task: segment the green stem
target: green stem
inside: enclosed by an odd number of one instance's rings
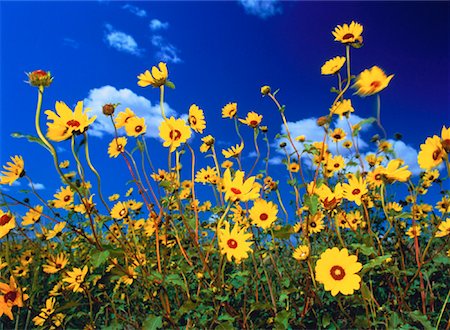
[[[439,315],[439,317],[435,328],[436,330],[439,329],[439,325],[447,304],[450,296],[450,290],[449,290],[443,305]]]
[[[160,107],[162,116],[164,120],[167,120],[167,118],[165,114],[164,105],[164,85],[161,85],[160,88]]]
[[[380,96],[378,93],[376,98],[377,100],[377,123],[380,129],[382,130],[384,137],[385,141],[387,139],[387,135],[386,131],[382,125],[381,122],[381,105]]]

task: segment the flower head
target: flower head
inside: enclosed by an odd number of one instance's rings
[[[260,185],[257,183],[255,183],[255,177],[253,176],[245,180],[244,179],[244,172],[240,171],[236,171],[234,179],[231,178],[231,173],[230,169],[226,169],[223,178],[223,184],[225,188],[225,200],[235,201],[237,200],[245,202],[245,201],[254,200],[259,197]]]
[[[332,33],[335,38],[334,40],[340,42],[344,44],[355,43],[362,43],[362,37],[361,35],[363,31],[363,26],[360,24],[353,21],[348,25],[349,24],[338,25]]]
[[[206,123],[204,115],[203,110],[198,107],[198,106],[194,104],[190,106],[189,111],[189,116],[188,121],[190,126],[195,132],[199,133],[203,133],[203,131],[206,127]]]
[[[128,136],[137,137],[145,133],[147,127],[145,123],[145,119],[142,117],[140,117],[135,116],[128,119],[125,125],[125,129],[126,133]]]
[[[53,80],[53,76],[52,78],[50,71],[39,70],[35,70],[35,71],[28,73],[27,74],[28,78],[28,82],[31,86],[40,87],[46,87],[50,86]]]
[[[228,118],[232,119],[236,116],[237,112],[237,103],[229,103],[223,107],[222,110],[222,118]]]
[[[228,261],[232,262],[232,258],[234,258],[236,263],[238,264],[244,259],[248,258],[248,253],[253,250],[249,247],[254,243],[246,241],[252,238],[252,234],[245,231],[245,229],[241,229],[237,223],[236,223],[231,231],[229,222],[225,222],[225,228],[219,228],[219,234],[218,232],[219,242],[219,246],[221,253],[226,255]]]
[[[164,85],[167,81],[168,76],[168,72],[166,63],[162,62],[158,63],[158,67],[154,66],[152,67],[151,72],[148,70],[141,74],[137,77],[139,79],[138,84],[138,85],[142,87],[146,87],[150,85],[153,87],[159,87]]]
[[[339,115],[340,119],[341,118],[349,113],[355,112],[354,111],[354,109],[351,103],[351,100],[349,99],[343,99],[342,101],[338,101],[334,104],[330,110],[331,113],[334,114]]]
[[[60,187],[60,190],[53,196],[57,199],[55,200],[54,201],[54,207],[57,208],[61,208],[66,209],[72,206],[74,201],[74,193],[71,189],[69,185],[65,187]]]
[[[111,210],[111,217],[115,219],[124,219],[128,214],[128,209],[127,204],[122,202],[117,202]]]
[[[262,115],[257,114],[257,113],[252,111],[248,113],[245,119],[239,119],[240,122],[254,128],[258,127],[262,120]]]
[[[83,269],[79,268],[73,268],[72,271],[67,271],[67,276],[63,277],[62,281],[68,283],[67,289],[72,290],[74,291],[72,292],[80,292],[82,291],[81,286],[84,281],[86,275],[88,271],[88,267],[84,265]]]
[[[332,75],[337,73],[341,69],[344,64],[347,58],[339,56],[337,56],[333,58],[325,62],[325,63],[321,68],[321,74],[324,75]]]
[[[252,221],[252,223],[264,229],[270,228],[277,219],[278,207],[277,205],[270,201],[269,202],[263,199],[257,199],[254,203],[253,207],[249,210],[249,216]]]
[[[114,138],[110,143],[108,147],[108,154],[110,158],[115,158],[119,155],[124,152],[127,141],[126,137],[117,137],[119,138]]]
[[[24,166],[24,162],[22,156],[17,156],[11,157],[12,162],[7,162],[7,165],[2,166],[5,170],[6,171],[2,171],[2,176],[0,176],[0,184],[7,184],[11,185],[17,180],[21,177],[25,175]]]
[[[23,293],[22,289],[18,287],[15,281],[13,276],[10,276],[10,281],[9,285],[5,283],[0,283],[0,316],[5,313],[13,321],[12,307],[16,306],[20,308],[24,306],[23,301],[28,300],[28,295]]]
[[[224,149],[223,148],[222,153],[225,158],[238,157],[241,153],[244,147],[244,143],[241,143],[241,144],[234,146],[232,146],[228,149]]]
[[[74,112],[63,102],[56,102],[55,106],[56,112],[49,110],[44,111],[48,120],[54,122],[48,122],[47,125],[48,126],[47,137],[51,140],[59,142],[59,141],[63,141],[71,137],[75,134],[83,134],[95,120],[96,116],[88,118],[87,113],[90,109],[86,109],[83,113],[83,101],[79,101],[75,107]]]
[[[42,266],[44,272],[48,274],[53,274],[58,272],[63,269],[64,269],[68,262],[68,260],[65,254],[64,253],[60,253],[57,255],[50,255],[47,259],[47,263]]]
[[[442,145],[441,140],[438,136],[435,135],[426,139],[425,143],[420,145],[420,151],[418,154],[418,162],[419,166],[423,169],[429,170],[441,164],[443,160],[446,155],[446,151],[444,149]]]
[[[183,119],[175,119],[174,117],[170,117],[170,118],[163,121],[159,127],[159,136],[164,140],[163,145],[165,147],[169,147],[171,152],[172,152],[182,144],[186,142],[191,136],[191,132],[189,127]]]
[[[353,255],[349,255],[346,248],[340,250],[335,247],[324,251],[317,262],[315,269],[317,281],[323,284],[326,291],[331,291],[332,296],[336,296],[339,292],[345,295],[351,295],[356,290],[360,288],[361,277],[355,273],[359,272],[362,268],[362,264],[357,261],[357,257]]]
[[[130,108],[126,108],[125,111],[119,112],[115,120],[115,125],[117,129],[118,129],[125,126],[129,119],[136,116],[136,115]]]
[[[305,245],[299,245],[294,251],[292,257],[293,255],[293,258],[299,261],[301,261],[305,260],[309,257],[310,253],[310,250],[309,246]]]
[[[354,84],[353,87],[358,90],[355,93],[361,96],[369,96],[378,93],[387,87],[394,75],[387,76],[382,69],[377,66],[373,66],[372,68],[365,70],[358,75]]]
[[[361,205],[362,197],[364,195],[368,193],[367,186],[367,185],[364,179],[354,176],[349,179],[348,183],[344,183],[343,185],[344,195],[345,198],[350,201],[354,201],[357,205]]]
[[[5,236],[14,228],[15,228],[16,224],[15,216],[8,212],[4,212],[4,211],[0,209],[0,239]]]

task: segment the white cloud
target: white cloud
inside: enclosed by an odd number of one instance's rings
[[[63,41],[63,45],[69,47],[74,48],[72,49],[77,49],[79,48],[79,44],[76,40],[69,38],[64,38]]]
[[[158,49],[155,55],[156,60],[165,62],[178,63],[182,61],[180,57],[178,55],[178,49],[173,45],[168,42],[162,36],[158,35],[154,35],[152,38],[152,45]]]
[[[113,103],[120,103],[115,112],[116,114],[128,107],[140,117],[144,117],[147,127],[146,136],[150,137],[157,138],[159,133],[158,127],[162,120],[161,112],[159,104],[152,104],[151,101],[142,96],[136,94],[128,89],[117,89],[109,85],[98,88],[91,89],[88,96],[84,101],[84,106],[91,109],[90,115],[97,115],[97,118],[88,132],[93,136],[101,137],[105,134],[109,134],[114,135],[114,130],[110,118],[102,114],[102,108],[104,104]],[[165,112],[166,116],[175,116],[178,114],[166,103],[164,103]]]
[[[139,17],[146,17],[147,15],[146,11],[136,6],[130,4],[126,4],[121,8],[127,10],[131,13]]]
[[[273,16],[282,12],[281,5],[278,0],[239,0],[239,2],[244,8],[247,13],[253,15],[257,16],[263,19]]]
[[[44,184],[40,183],[34,183],[33,181],[33,186],[35,190],[44,190],[45,188]],[[32,188],[30,187],[32,187],[31,183],[28,183],[28,187]]]
[[[105,40],[109,46],[114,48],[119,51],[139,56],[142,52],[142,49],[139,48],[137,43],[132,36],[120,31],[115,30],[109,23],[104,26],[106,27]]]
[[[167,22],[163,22],[157,19],[152,19],[149,26],[152,31],[163,30],[168,29],[169,25],[169,23]]]
[[[402,141],[387,140],[393,145],[393,147],[394,151],[397,158],[403,159],[405,161],[405,165],[407,165],[410,167],[408,169],[411,171],[413,175],[419,175],[422,170],[420,168],[417,161],[418,151],[412,147],[407,145]]]

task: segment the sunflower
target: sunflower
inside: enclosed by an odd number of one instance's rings
[[[362,43],[362,37],[361,35],[363,31],[363,26],[360,24],[353,21],[352,21],[349,26],[348,24],[338,25],[332,33],[332,34],[335,38],[334,40],[340,42],[344,44],[353,43]]]
[[[437,201],[436,207],[442,214],[446,213],[450,213],[450,198],[449,198],[446,196],[444,196],[438,203]]]
[[[211,183],[211,178],[216,177],[217,173],[215,168],[211,168],[210,166],[207,166],[207,168],[203,168],[199,170],[196,174],[195,178],[195,182],[198,182],[203,184],[210,183]]]
[[[441,142],[444,149],[447,153],[450,153],[450,127],[448,128],[447,128],[444,126],[443,125],[441,132]]]
[[[393,159],[387,164],[386,168],[383,168],[383,173],[387,180],[391,183],[395,181],[404,182],[408,181],[412,174],[408,169],[408,165],[401,167],[403,165],[404,161],[400,159]]]
[[[413,238],[417,237],[421,235],[421,227],[418,225],[413,225],[406,231],[406,235],[413,239]]]
[[[138,274],[135,270],[135,267],[129,266],[125,269],[125,275],[124,275],[119,278],[119,281],[125,284],[126,285],[131,285],[136,278],[137,280]]]
[[[222,254],[226,254],[227,260],[231,262],[233,257],[234,257],[236,263],[238,264],[244,259],[248,258],[248,253],[252,253],[252,249],[249,247],[254,243],[246,241],[252,238],[252,233],[247,233],[244,229],[240,229],[238,224],[236,223],[230,232],[230,224],[227,222],[225,222],[225,228],[219,228],[218,239],[219,237],[219,247]]]
[[[108,154],[110,158],[117,158],[117,156],[124,152],[124,149],[127,143],[127,141],[126,137],[117,137],[119,138],[114,138],[110,143],[108,147]]]
[[[7,235],[16,225],[16,221],[14,215],[10,214],[9,212],[5,213],[4,211],[0,209],[0,239]]]
[[[22,219],[22,226],[32,225],[39,221],[43,211],[43,206],[39,205],[38,205],[33,208],[30,208]]]
[[[22,156],[17,156],[11,157],[12,162],[7,162],[7,164],[2,167],[7,171],[3,171],[0,173],[4,174],[0,177],[0,184],[9,184],[10,186],[17,180],[25,175],[24,166],[24,162]]]
[[[294,251],[292,257],[293,255],[293,258],[299,261],[301,261],[305,260],[309,257],[310,253],[310,250],[309,246],[305,245],[299,245]]]
[[[345,248],[341,250],[335,247],[324,252],[323,252],[316,264],[315,270],[316,274],[316,280],[324,285],[325,291],[331,291],[332,296],[336,296],[339,292],[345,295],[351,295],[355,290],[359,290],[360,286],[361,278],[357,273],[362,269],[362,264],[357,261],[357,256],[348,254],[348,250]]]
[[[346,133],[340,128],[335,128],[330,134],[330,136],[334,143],[335,141],[336,143],[345,139],[346,135]]]
[[[224,149],[223,148],[222,153],[225,158],[238,157],[241,153],[244,147],[244,143],[242,142],[241,144],[234,146],[232,146],[228,149]]]
[[[215,141],[214,137],[210,135],[204,136],[206,137],[201,138],[202,144],[200,147],[200,152],[204,153],[210,150],[213,145],[214,145]]]
[[[17,285],[15,281],[13,276],[10,276],[10,281],[9,285],[5,283],[0,283],[0,293],[4,295],[0,295],[0,316],[3,314],[7,315],[13,321],[12,307],[16,306],[20,308],[24,306],[23,301],[28,300],[28,295],[23,293],[21,289]]]
[[[139,78],[138,85],[142,87],[146,87],[150,85],[155,88],[158,87],[163,86],[167,81],[168,75],[168,71],[166,63],[162,62],[158,63],[158,67],[154,66],[152,67],[151,72],[151,74],[149,70],[147,70],[136,78]]]
[[[331,113],[334,114],[339,115],[340,119],[341,118],[349,113],[355,112],[354,111],[354,109],[351,103],[351,100],[349,99],[344,99],[341,101],[339,101],[334,104],[330,110]]]
[[[41,309],[41,312],[35,317],[32,320],[35,326],[40,326],[42,327],[45,323],[49,316],[55,312],[54,306],[57,300],[53,297],[46,299],[46,307]]]
[[[229,103],[223,107],[222,110],[222,118],[229,118],[231,119],[235,117],[237,112],[237,103]]]
[[[44,272],[48,274],[53,274],[58,272],[63,269],[64,269],[68,262],[68,260],[65,254],[63,253],[59,253],[59,254],[55,256],[51,255],[47,258],[47,262],[42,267]]]
[[[308,233],[308,235],[310,235],[314,233],[318,233],[324,229],[324,224],[323,222],[324,214],[320,211],[313,215],[311,214],[308,215],[306,220],[303,224],[303,231]]]
[[[45,236],[47,241],[53,238],[58,236],[58,237],[62,234],[62,230],[65,228],[66,224],[66,222],[60,222],[56,224],[53,229],[48,231]]]
[[[343,197],[343,191],[341,183],[337,183],[334,188],[333,192],[330,187],[329,187],[325,184],[323,184],[315,190],[315,193],[319,196],[319,200],[320,200],[325,210],[331,211],[335,209],[341,202]]]
[[[170,151],[172,152],[182,144],[186,142],[191,136],[191,132],[189,127],[183,119],[175,119],[173,116],[168,119],[164,120],[159,127],[159,136],[164,140],[163,145],[165,147],[170,147]]]
[[[257,199],[254,203],[253,207],[249,210],[249,216],[252,221],[252,224],[256,225],[264,229],[270,228],[277,219],[278,207],[277,205],[270,201],[269,202],[263,199]]]
[[[63,277],[62,281],[70,284],[67,287],[68,290],[73,290],[73,292],[82,292],[81,286],[84,281],[86,275],[88,271],[88,267],[86,265],[82,268],[84,269],[78,268],[73,268],[72,271],[67,271],[67,273],[65,277]]]
[[[422,179],[424,181],[433,182],[439,178],[440,174],[438,170],[436,168],[435,170],[431,170],[427,171],[423,174]]]
[[[339,171],[345,168],[345,161],[344,157],[340,155],[335,155],[337,156],[329,157],[328,160],[326,168],[333,173],[337,171]]]
[[[348,140],[345,140],[342,145],[343,145],[344,148],[349,149],[353,146],[353,145],[352,141]]]
[[[440,223],[438,227],[439,232],[436,232],[435,237],[443,237],[449,235],[450,235],[450,219],[447,219],[447,220]]]
[[[125,125],[125,129],[126,133],[128,136],[137,137],[140,135],[145,134],[146,130],[147,127],[145,123],[145,119],[142,117],[133,116],[135,117],[130,117]]]
[[[65,169],[68,168],[70,164],[69,160],[66,160],[62,162],[59,164],[59,166],[61,169]]]
[[[245,202],[245,201],[254,200],[259,197],[260,185],[255,182],[256,177],[252,176],[245,180],[244,179],[244,172],[240,171],[236,171],[234,179],[231,178],[231,173],[230,169],[227,169],[224,174],[223,179],[223,183],[225,190],[225,200],[235,201],[237,200]]]
[[[435,135],[426,139],[425,143],[420,145],[420,151],[418,154],[418,164],[422,169],[429,170],[441,164],[443,160],[446,156],[446,153],[442,145],[441,140],[438,136]]]
[[[374,154],[367,154],[365,158],[368,163],[370,167],[373,167],[377,165],[380,165],[383,160],[384,157],[382,156],[377,156]]]
[[[221,167],[226,169],[230,168],[234,165],[232,161],[228,160],[224,160],[226,161],[222,162]]]
[[[136,117],[136,115],[130,108],[126,108],[125,111],[118,113],[117,117],[115,120],[115,125],[117,129],[124,127],[130,118]]]
[[[189,116],[188,121],[191,128],[196,132],[201,134],[206,127],[206,123],[203,110],[198,107],[198,106],[194,104],[190,106],[189,111]]]
[[[377,167],[374,169],[370,172],[369,171],[366,178],[367,180],[367,182],[371,188],[374,188],[381,187],[384,182],[384,168],[382,167]]]
[[[345,198],[350,201],[354,201],[358,206],[361,205],[362,197],[364,195],[368,193],[367,186],[365,180],[361,178],[353,177],[351,178],[350,178],[348,183],[344,183],[343,185],[344,195]]]
[[[50,110],[45,111],[48,121],[52,120],[54,122],[48,122],[47,125],[48,126],[47,137],[51,140],[58,142],[63,141],[69,138],[74,134],[83,134],[95,120],[96,116],[88,118],[87,113],[91,110],[86,108],[83,113],[83,101],[78,101],[73,112],[64,102],[56,102],[55,107],[56,113]]]
[[[56,208],[60,208],[67,209],[71,207],[74,201],[74,193],[69,186],[65,187],[60,187],[60,191],[53,196],[57,199],[53,201],[54,203],[54,207]]]
[[[373,66],[372,68],[365,70],[358,75],[354,84],[352,87],[357,89],[356,94],[363,96],[369,96],[378,93],[387,87],[394,75],[387,76],[382,69],[377,66]]]
[[[257,113],[252,111],[248,113],[245,119],[239,119],[240,122],[249,126],[249,127],[256,128],[261,123],[262,119],[263,116],[258,114]]]
[[[291,162],[288,166],[288,171],[294,173],[295,173],[299,172],[300,168],[300,165],[299,164],[295,162]]]
[[[74,206],[74,211],[79,213],[84,214],[87,212],[90,213],[96,204],[92,202],[93,196],[92,194],[89,198],[84,197],[82,200],[83,201],[79,204]]]
[[[333,58],[325,62],[325,63],[321,68],[321,74],[324,75],[332,75],[338,73],[344,64],[347,58],[339,56],[337,56]]]

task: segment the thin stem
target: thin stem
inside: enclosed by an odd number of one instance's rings
[[[381,105],[380,96],[378,93],[376,97],[377,103],[377,123],[379,127],[382,131],[384,136],[384,139],[387,139],[387,135],[386,131],[382,125],[381,122]]]

